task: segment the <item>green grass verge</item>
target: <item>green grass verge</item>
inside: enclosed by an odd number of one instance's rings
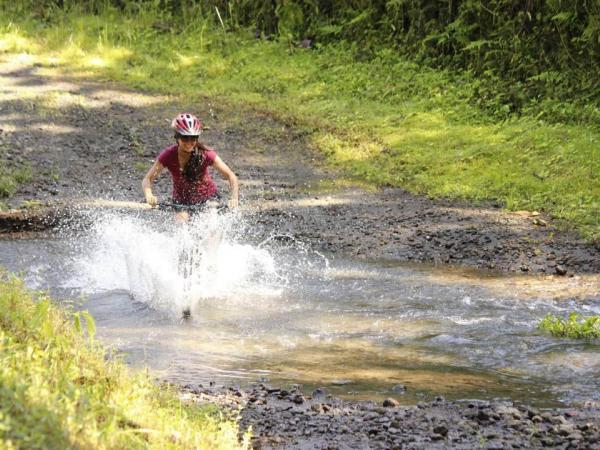
[[[200,407],[180,401],[174,389],[155,385],[146,374],[130,374],[124,364],[113,357],[108,357],[106,350],[94,341],[94,323],[89,314],[66,312],[53,305],[47,296],[26,290],[21,281],[4,271],[0,271],[0,447],[7,449],[175,449],[184,448],[223,449],[248,448],[248,442],[238,444],[238,429],[234,422],[220,418],[216,408]]]
[[[6,198],[11,196],[17,190],[19,185],[29,182],[32,178],[31,169],[27,166],[21,167],[17,169],[9,167],[6,162],[0,159],[0,198]],[[2,158],[3,154],[0,154],[0,158]]]
[[[574,312],[569,314],[569,317],[565,319],[552,315],[548,315],[542,320],[538,326],[540,329],[548,332],[557,337],[564,337],[578,339],[595,339],[600,338],[600,316],[595,316],[585,317]]]
[[[156,92],[176,94],[198,100],[197,114],[203,115],[203,100],[227,102],[231,105],[265,110],[305,131],[309,143],[327,155],[329,163],[342,169],[349,175],[378,186],[397,186],[428,196],[499,201],[508,208],[546,211],[566,226],[574,226],[588,239],[600,240],[600,131],[582,126],[546,123],[539,117],[521,117],[499,123],[492,120],[468,100],[478,88],[478,81],[468,75],[424,68],[401,58],[390,49],[381,49],[373,60],[361,61],[351,45],[343,43],[310,49],[291,49],[288,44],[255,39],[251,32],[226,33],[198,15],[175,21],[148,8],[142,8],[133,16],[108,10],[97,16],[57,12],[52,21],[43,23],[22,17],[0,18],[0,51],[13,54],[24,52],[39,64],[62,67],[74,73],[118,80],[131,86]]]

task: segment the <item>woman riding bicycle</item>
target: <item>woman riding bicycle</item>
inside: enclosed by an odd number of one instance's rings
[[[146,201],[151,206],[156,206],[158,202],[152,191],[152,185],[165,167],[169,170],[173,183],[172,199],[175,204],[182,205],[197,205],[202,204],[211,199],[218,198],[217,188],[208,170],[211,165],[229,182],[230,190],[230,199],[227,205],[231,208],[238,208],[238,179],[234,173],[213,150],[198,140],[203,126],[197,117],[188,113],[182,113],[173,119],[171,126],[174,130],[176,143],[163,150],[145,176],[142,182],[142,187]],[[187,212],[181,210],[177,215],[179,219],[186,220],[190,217]]]

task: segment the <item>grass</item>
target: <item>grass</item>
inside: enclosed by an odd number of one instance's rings
[[[21,281],[3,270],[0,274],[0,447],[8,449],[137,449],[223,449],[248,448],[248,435],[242,444],[238,443],[238,429],[234,422],[221,418],[214,407],[202,407],[182,402],[172,387],[155,385],[146,374],[131,375],[124,364],[111,355],[94,340],[94,323],[89,314],[64,311],[53,305],[47,296],[27,290]]]
[[[568,318],[563,318],[551,315],[547,315],[538,325],[539,329],[543,330],[557,337],[564,337],[576,339],[595,339],[600,338],[600,316],[595,316],[585,317],[574,312],[569,314]]]
[[[31,168],[26,165],[19,168],[14,168],[10,166],[5,162],[0,159],[0,198],[6,198],[11,196],[18,189],[19,185],[29,182],[32,178]],[[0,155],[1,158],[4,155]]]
[[[0,52],[15,54],[25,52],[40,65],[59,67],[78,75],[112,79],[157,93],[168,93],[198,100],[198,114],[204,101],[226,103],[238,110],[252,108],[267,111],[291,125],[304,130],[310,144],[324,153],[329,164],[341,168],[346,175],[379,186],[396,186],[427,196],[499,201],[510,209],[527,209],[547,212],[565,227],[575,227],[589,240],[600,240],[600,131],[588,127],[544,122],[540,117],[523,116],[496,123],[469,101],[477,87],[477,80],[467,75],[421,67],[400,57],[390,49],[381,49],[371,61],[360,61],[352,45],[341,43],[309,49],[290,48],[288,43],[256,39],[248,30],[228,34],[200,16],[191,16],[176,22],[147,6],[133,16],[109,10],[98,16],[56,12],[53,22],[33,21],[24,16],[0,18]]]

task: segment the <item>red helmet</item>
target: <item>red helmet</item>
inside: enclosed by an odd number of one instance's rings
[[[175,117],[172,122],[171,126],[179,135],[186,136],[199,136],[201,133],[202,125],[199,119],[195,116],[191,114],[187,113],[182,113]]]

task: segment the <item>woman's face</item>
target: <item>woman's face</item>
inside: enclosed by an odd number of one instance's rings
[[[177,144],[178,142],[179,149],[187,153],[191,153],[194,148],[198,140],[198,136],[179,136],[177,139]]]

